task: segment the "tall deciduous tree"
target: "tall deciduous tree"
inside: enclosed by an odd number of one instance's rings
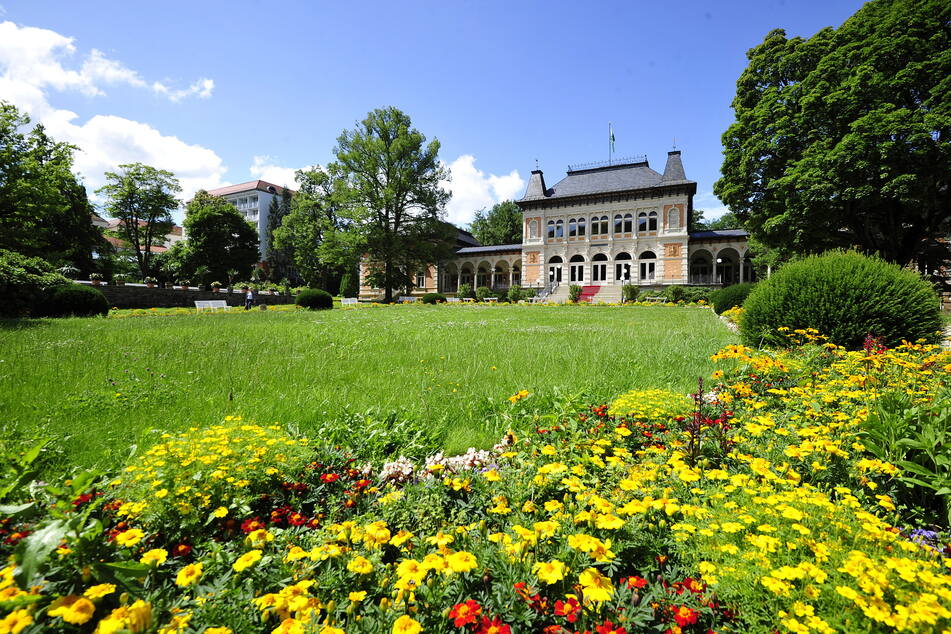
[[[275,196],[270,201],[266,234],[267,243],[265,256],[267,261],[271,279],[277,281],[288,277],[291,266],[290,252],[277,246],[275,239],[275,232],[282,224],[284,220],[291,212],[292,196],[291,191],[285,186],[282,190],[280,197]]]
[[[208,277],[219,282],[228,280],[228,270],[248,271],[258,262],[258,233],[234,206],[223,199],[209,194],[201,189],[187,205],[184,226],[188,237],[185,258],[189,274],[193,274],[202,267],[206,267]]]
[[[439,142],[435,139],[427,143],[424,135],[412,127],[411,118],[395,107],[373,110],[355,129],[344,131],[338,139],[335,151],[339,168],[346,181],[348,199],[345,209],[354,229],[362,237],[369,266],[368,282],[384,290],[384,301],[391,301],[394,289],[412,286],[415,273],[425,265],[451,256],[455,230],[440,219],[450,195],[439,187],[439,181],[448,179],[448,173],[438,160]]]
[[[787,38],[783,30],[770,31],[763,43],[748,52],[749,65],[739,78],[733,106],[737,118],[724,135],[725,156],[720,179],[713,190],[735,212],[748,230],[767,246],[789,248],[802,254],[839,246],[857,246],[903,265],[916,258],[920,265],[929,245],[951,230],[951,51],[951,5],[942,0],[872,0],[838,29],[826,28],[809,39]]]
[[[470,228],[474,237],[483,245],[500,245],[522,243],[522,223],[523,215],[517,204],[512,201],[504,201],[494,205],[490,210],[482,209],[476,212]]]
[[[102,252],[107,246],[100,230],[91,224],[92,207],[88,201],[85,188],[72,171],[73,145],[52,141],[40,124],[25,132],[31,121],[10,104],[0,102],[0,249],[7,249],[32,257],[40,257],[56,266],[73,265],[86,275],[95,267],[92,258],[94,251]]]
[[[142,276],[152,275],[152,247],[163,243],[172,226],[171,211],[178,207],[177,193],[181,192],[181,186],[172,173],[139,163],[119,165],[119,172],[109,172],[105,174],[107,184],[98,189],[96,193],[107,197],[105,212],[120,221],[117,231],[120,237],[132,247]]]

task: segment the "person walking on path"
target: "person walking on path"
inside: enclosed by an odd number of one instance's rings
[[[254,300],[253,290],[247,287],[245,298],[245,310],[250,310],[253,304]]]

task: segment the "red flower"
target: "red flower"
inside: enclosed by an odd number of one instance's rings
[[[246,520],[242,523],[241,527],[242,533],[248,534],[256,530],[260,529],[265,528],[265,524],[261,521],[259,517],[255,517]]]
[[[449,618],[452,619],[456,627],[463,627],[469,624],[475,624],[482,611],[481,606],[475,601],[471,599],[463,603],[456,604],[450,611]]]
[[[565,617],[569,623],[573,623],[577,620],[581,610],[580,604],[576,598],[572,597],[568,597],[566,601],[557,600],[555,604],[555,615]]]
[[[683,585],[686,589],[695,594],[701,594],[706,588],[705,584],[701,581],[688,577],[683,580]]]
[[[627,634],[627,630],[619,625],[615,626],[612,621],[606,620],[602,624],[596,627],[597,634]]]
[[[324,483],[332,483],[336,481],[340,478],[340,475],[335,473],[327,473],[320,476],[320,481]]]
[[[178,544],[172,548],[172,555],[176,557],[186,557],[192,552],[192,547],[188,544],[183,542]]]
[[[292,526],[300,526],[305,524],[309,521],[307,517],[297,512],[292,512],[287,516],[288,523]]]
[[[696,611],[686,606],[682,605],[676,609],[674,613],[674,619],[678,626],[683,627],[697,623],[698,614]]]
[[[621,579],[621,582],[627,584],[628,588],[633,589],[639,589],[644,587],[648,585],[648,580],[644,578],[634,575]]]
[[[487,616],[483,616],[478,634],[511,634],[510,627],[502,622],[500,618],[496,617],[490,621],[490,620]]]

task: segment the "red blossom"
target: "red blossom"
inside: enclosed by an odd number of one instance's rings
[[[580,604],[576,598],[568,596],[566,601],[557,600],[555,604],[555,615],[566,618],[567,622],[572,623],[576,622],[579,616],[581,609]]]
[[[244,521],[241,525],[241,529],[243,533],[248,534],[252,532],[266,527],[266,525],[261,521],[259,517],[254,517]]]
[[[483,616],[478,634],[511,634],[511,630],[509,626],[503,623],[500,618],[496,616],[491,621],[487,616]]]
[[[320,481],[324,483],[332,483],[340,479],[340,475],[335,473],[325,473],[320,476]]]
[[[597,634],[627,634],[626,629],[619,625],[615,626],[612,621],[605,620],[602,624],[596,627]]]
[[[697,623],[698,614],[696,611],[686,606],[680,605],[674,612],[674,619],[678,626],[683,627]]]
[[[456,604],[450,611],[449,618],[452,619],[456,627],[463,627],[469,624],[475,624],[482,612],[481,606],[475,601],[471,599],[462,603]]]
[[[171,552],[173,556],[178,557],[186,557],[190,554],[192,550],[192,546],[186,543],[182,542],[173,547]]]

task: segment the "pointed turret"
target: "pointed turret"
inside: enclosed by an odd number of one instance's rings
[[[537,169],[531,172],[531,175],[525,195],[522,200],[540,199],[547,197],[548,193],[545,183],[543,173],[541,170]]]
[[[681,150],[674,150],[668,152],[667,162],[665,168],[661,181],[664,184],[683,181],[687,180],[681,159]]]

